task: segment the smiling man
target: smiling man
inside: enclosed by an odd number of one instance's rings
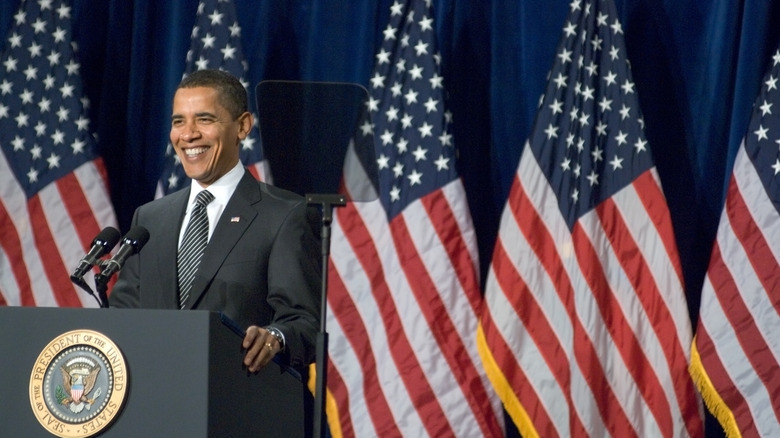
[[[171,122],[170,139],[187,175],[193,180],[190,187],[139,207],[134,214],[132,225],[148,228],[150,239],[140,252],[128,259],[109,297],[111,307],[214,310],[223,312],[246,330],[244,363],[250,371],[258,371],[280,353],[284,362],[296,367],[302,367],[314,361],[316,336],[319,325],[321,267],[318,239],[313,232],[314,218],[302,197],[255,180],[239,160],[240,143],[248,134],[253,124],[245,89],[235,77],[219,70],[200,70],[182,79],[174,96]]]

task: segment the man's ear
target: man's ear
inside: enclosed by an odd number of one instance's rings
[[[238,133],[240,140],[244,140],[249,134],[253,125],[253,118],[250,112],[245,112],[238,117],[239,126],[239,133]]]

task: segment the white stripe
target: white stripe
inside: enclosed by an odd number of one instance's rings
[[[331,260],[348,290],[363,321],[368,321],[365,327],[375,361],[377,365],[376,374],[384,396],[395,419],[403,418],[398,427],[406,426],[411,430],[424,430],[423,424],[410,400],[390,353],[390,346],[380,310],[371,291],[371,287],[362,267],[356,259],[353,252],[337,218],[340,211],[333,213],[336,218],[333,222],[331,249]],[[356,430],[356,436],[374,436],[377,432],[365,433],[357,433],[369,425],[370,417],[357,416],[352,405],[360,400],[352,400],[352,393],[361,394],[363,389],[362,375],[349,373],[354,367],[334,351],[329,348],[332,362],[339,363],[339,369],[346,369],[341,373],[350,396],[350,411]],[[374,206],[365,210],[381,210],[381,206]],[[329,308],[329,314],[333,314],[335,309]],[[382,216],[379,221],[386,221]],[[340,342],[334,339],[330,342]]]
[[[45,275],[33,275],[33,273],[43,273],[44,269],[33,237],[26,198],[22,189],[17,182],[4,154],[0,153],[0,189],[2,193],[1,198],[10,217],[10,221],[13,225],[15,234],[19,237],[22,253],[22,260],[16,260],[12,263],[23,263],[26,267],[36,305],[45,306],[57,305],[51,288]],[[1,271],[3,291],[19,290],[20,286],[15,283],[15,278],[12,271]],[[20,305],[20,294],[7,300]]]
[[[480,365],[476,336],[478,321],[465,292],[460,283],[456,269],[451,263],[451,257],[438,235],[432,228],[433,221],[419,200],[407,206],[403,214],[413,244],[431,278],[436,289],[428,292],[436,292],[443,303],[446,312],[471,360],[471,364],[482,382],[486,395],[490,396],[493,392]],[[464,416],[473,415],[471,407],[462,401],[471,395],[464,393],[453,377],[452,372],[436,373],[440,369],[432,369],[429,375],[429,380],[452,424],[457,435],[465,436],[482,433],[477,423],[463,421]],[[436,353],[431,357],[420,359],[426,361],[437,360],[441,361],[441,366],[449,366],[443,356],[430,346],[437,342],[431,336],[428,330],[411,332],[418,338],[413,343],[413,348]],[[493,411],[497,419],[503,416],[497,397],[491,397]],[[465,221],[470,218],[468,210],[453,210],[453,215]],[[458,179],[448,185],[455,189],[462,188]],[[444,399],[444,393],[452,399],[448,405]],[[475,284],[479,284],[475,272],[472,272]],[[460,202],[460,209],[465,206]],[[420,324],[426,321],[418,320]],[[458,426],[464,426],[463,431]]]
[[[570,233],[558,206],[557,198],[548,186],[547,181],[529,149],[524,154],[517,174],[533,204],[550,231],[556,243],[556,248],[571,281],[577,317],[591,340],[610,387],[636,430],[642,434],[644,426],[650,428],[643,431],[657,437],[660,433],[646,404],[641,398],[637,386],[620,355],[598,310],[598,304],[587,282],[583,276],[573,248]],[[602,233],[593,233],[601,226],[593,210],[579,221],[597,252],[609,244]],[[582,385],[583,391],[589,392],[587,382],[572,381],[572,385]],[[564,346],[573,359],[573,345]],[[631,414],[641,410],[641,418]],[[592,418],[596,415],[585,413],[585,418]],[[573,400],[575,406],[582,406],[577,400]],[[592,433],[602,434],[607,432],[596,430]],[[641,408],[635,404],[641,401]],[[583,419],[584,425],[590,422]],[[551,315],[547,318],[554,321]],[[570,364],[575,365],[575,360]]]
[[[756,377],[756,371],[752,366],[740,344],[734,331],[716,297],[711,280],[708,274],[703,287],[700,316],[700,322],[711,338],[711,344],[736,390],[738,390],[748,405],[757,429],[762,436],[780,436],[780,426],[771,407],[771,398],[762,382]],[[745,281],[749,286],[752,280],[739,278],[738,281]]]
[[[780,333],[780,316],[770,296],[778,291],[766,291],[752,266],[747,265],[747,254],[738,237],[734,237],[734,231],[728,222],[728,228],[719,229],[717,239],[725,262],[732,273],[737,272],[737,285],[741,298],[745,303],[755,324],[768,346],[776,362],[780,364],[780,337],[776,334]],[[740,169],[735,170],[737,185],[751,216],[776,260],[780,260],[778,248],[780,237],[780,217],[766,193],[751,163],[746,166],[741,163],[748,157],[742,156],[739,163]],[[728,215],[722,214],[721,224],[725,224],[728,220]],[[780,273],[774,272],[772,276],[777,277]]]
[[[86,292],[69,282],[68,275],[78,264],[85,251],[82,247],[76,227],[68,213],[56,183],[52,183],[39,191],[39,198],[47,225],[52,235],[59,257],[62,261],[66,272],[50,272],[70,284],[72,292],[81,302],[84,307],[97,307],[97,302]],[[39,277],[46,277],[45,273],[41,271]],[[38,306],[45,305],[39,302]]]

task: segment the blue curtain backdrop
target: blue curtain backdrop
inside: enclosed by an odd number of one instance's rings
[[[616,0],[650,141],[670,207],[684,271],[692,320],[696,321],[700,290],[723,202],[725,185],[764,73],[780,40],[780,0]],[[525,140],[529,133],[569,6],[569,0],[434,0],[436,24],[446,86],[451,94],[455,141],[460,150],[459,167],[466,186],[479,241],[483,277],[488,266],[500,216]],[[164,159],[172,95],[183,71],[198,0],[72,0],[75,38],[79,45],[85,91],[91,100],[91,121],[108,168],[113,199],[122,230],[126,230],[136,206],[151,200]],[[318,1],[314,0],[235,0],[252,84],[268,79],[343,81],[367,85],[392,0]],[[0,1],[0,35],[6,36],[20,0]]]

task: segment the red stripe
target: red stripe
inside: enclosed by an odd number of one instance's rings
[[[538,214],[533,204],[527,196],[519,179],[516,177],[508,201],[515,220],[532,250],[553,283],[560,302],[564,305],[573,333],[572,346],[567,346],[556,343],[548,347],[552,349],[561,348],[567,351],[571,350],[596,400],[603,396],[610,404],[599,403],[597,407],[605,424],[608,417],[619,423],[627,422],[625,415],[606,381],[604,371],[601,367],[593,344],[576,313],[574,292],[571,281],[557,252],[555,242],[550,234],[546,224]],[[564,389],[569,402],[570,422],[573,431],[584,428],[571,400],[571,389],[568,384]],[[554,375],[559,375],[563,372],[559,368],[570,368],[571,364],[568,359],[556,362],[550,366]],[[534,321],[527,325],[532,327],[539,322]],[[544,356],[553,355],[548,351]]]
[[[455,325],[451,318],[443,301],[437,290],[436,282],[432,279],[415,247],[415,243],[411,237],[403,215],[399,215],[389,225],[403,270],[422,313],[425,317],[433,337],[438,344],[438,348],[447,362],[454,378],[458,383],[472,412],[484,435],[489,436],[499,436],[504,433],[493,412],[489,398],[478,372]],[[437,214],[428,213],[435,229],[438,225]],[[440,190],[426,197],[440,197]],[[439,432],[445,432],[449,426],[442,424]],[[441,203],[431,202],[441,209],[445,208]],[[473,266],[468,258],[467,269]],[[476,319],[476,313],[469,312],[470,316]],[[462,267],[454,265],[454,270],[457,271]],[[423,227],[428,228],[427,224],[415,224]]]
[[[497,283],[523,326],[521,330],[528,332],[557,382],[570,409],[574,404],[571,399],[570,371],[568,365],[568,360],[553,329],[535,299],[511,262],[502,241],[498,239],[492,256],[492,267]],[[514,354],[506,343],[487,312],[488,317],[482,319],[482,324],[488,344],[494,356],[510,385],[514,394],[527,412],[531,413],[536,431],[542,436],[559,436],[548,413],[528,378],[515,359]],[[576,415],[570,412],[569,421],[570,425],[581,425]],[[570,430],[572,436],[578,435]]]
[[[425,209],[441,242],[445,247],[451,263],[457,276],[462,289],[466,295],[472,308],[474,315],[478,315],[482,300],[478,280],[473,261],[450,204],[440,189],[420,199]]]
[[[672,316],[659,293],[653,274],[632,235],[628,229],[613,199],[609,198],[600,204],[596,210],[616,257],[632,286],[634,291],[646,314],[660,344],[671,376],[679,384],[673,385],[685,419],[697,419],[697,407],[688,402],[696,398],[687,369],[687,360],[681,347]],[[670,436],[674,430],[674,419],[677,414],[672,409],[659,378],[643,349],[639,340],[630,327],[629,321],[619,320],[617,328],[610,324],[611,332],[620,336],[615,339],[625,363],[641,391],[646,404],[653,414],[664,436]],[[620,316],[624,316],[618,302],[612,294],[604,293],[604,300],[598,299],[598,303],[612,298],[611,311]],[[699,435],[702,430],[695,427],[696,422],[685,421],[691,435]],[[603,318],[607,320],[609,310],[605,305],[602,309]],[[609,286],[604,277],[604,291],[608,290]],[[619,342],[620,339],[628,339],[632,342]]]
[[[719,244],[714,246],[709,275],[718,301],[734,331],[736,337],[747,359],[753,368],[756,376],[761,381],[769,395],[775,417],[780,421],[780,396],[780,381],[777,377],[777,371],[780,367],[765,339],[758,328],[756,322],[747,306],[736,282],[739,279],[733,279],[728,273],[728,266],[721,265],[723,258]],[[731,209],[737,206],[745,206],[729,194],[726,208],[730,218],[734,214]],[[735,229],[738,236],[742,235],[741,230]],[[745,224],[737,224],[744,230]]]
[[[674,320],[669,308],[664,305],[656,305],[663,302],[658,286],[644,258],[634,257],[632,251],[625,246],[619,246],[617,242],[634,242],[626,229],[622,228],[626,232],[621,239],[608,233],[615,249],[620,252],[617,257],[626,273],[638,273],[629,277],[636,292],[651,289],[652,293],[640,293],[639,297],[650,320],[667,360],[672,377],[677,401],[689,435],[698,436],[703,433],[703,425],[699,411],[696,389],[688,371],[689,362],[674,324]],[[633,184],[648,217],[652,222],[664,245],[665,255],[674,267],[679,282],[683,285],[683,278],[676,246],[671,219],[664,195],[650,171],[646,171],[635,180]],[[676,416],[675,412],[668,413],[672,419]],[[651,274],[644,277],[643,272]]]
[[[681,285],[684,285],[684,278],[680,261],[668,206],[664,195],[661,188],[656,181],[652,173],[648,170],[642,174],[633,182],[637,195],[642,203],[646,214],[653,224],[664,246],[667,257],[674,268],[678,280]]]
[[[19,289],[20,299],[21,306],[35,306],[35,300],[32,291],[32,287],[29,273],[24,260],[22,244],[18,234],[4,203],[0,201],[0,243],[9,260],[15,281]],[[7,301],[3,300],[3,305],[7,305]],[[2,295],[10,292],[2,291]]]
[[[621,356],[640,391],[648,399],[648,385],[657,386],[657,379],[655,375],[649,376],[653,382],[647,382],[644,376],[638,376],[638,369],[642,369],[642,373],[652,372],[640,344],[624,317],[620,308],[604,275],[604,269],[597,253],[593,247],[580,222],[577,222],[572,231],[573,248],[582,274],[589,286],[590,291],[593,295],[593,301],[599,310],[599,315],[602,322],[597,330],[604,329],[609,332],[615,349],[607,353],[608,357],[600,357],[608,364],[616,351]],[[600,400],[596,397],[597,403],[602,411],[610,414],[605,417],[605,425],[613,436],[636,436],[637,432],[626,415],[625,408],[610,390],[609,396]],[[584,374],[597,380],[589,382],[594,390],[594,395],[599,395],[599,388],[609,387],[609,382],[605,377],[598,355],[594,348],[592,360],[582,364]],[[588,373],[590,365],[599,370],[597,374]],[[657,401],[664,404],[664,409],[669,410],[665,399]],[[663,425],[658,424],[662,431],[666,429]],[[636,360],[641,365],[635,366]]]
[[[372,350],[366,336],[365,326],[339,274],[331,261],[328,271],[328,303],[332,312],[333,318],[337,319],[355,354]],[[328,364],[327,386],[337,404],[339,417],[339,422],[343,438],[350,438],[355,436],[352,419],[348,407],[350,403],[349,393],[338,369],[334,367],[332,357]],[[364,367],[363,374],[363,387],[379,388],[376,372],[376,366],[373,355],[368,354],[366,358],[360,362]],[[390,409],[383,397],[376,397],[376,403],[368,403],[369,414],[373,419],[392,418]]]
[[[333,366],[333,361],[329,361],[327,379],[328,389],[337,403],[338,420],[341,434],[341,438],[355,438],[355,433],[353,423],[348,407],[350,402],[349,398],[349,394],[343,379],[338,369]]]
[[[37,194],[28,200],[28,213],[31,220],[31,225],[36,246],[40,255],[44,273],[38,273],[46,276],[55,298],[59,307],[81,307],[81,302],[78,298],[75,290],[69,279],[70,274],[63,262],[44,214],[39,195]]]
[[[253,177],[259,181],[263,181],[262,180],[258,171],[257,167],[255,167],[259,164],[253,164],[255,165],[250,165],[245,168],[250,172],[250,173]]]
[[[754,270],[764,289],[764,292],[780,290],[780,266],[764,237],[763,233],[753,220],[749,212],[750,211],[734,179],[732,179],[729,188],[725,208],[734,233],[744,248],[749,248],[746,254]],[[767,293],[767,298],[776,310],[780,310],[780,294]]]
[[[734,384],[718,355],[711,338],[703,325],[699,324],[696,336],[696,344],[702,364],[716,391],[734,415],[738,428],[744,436],[760,436],[746,400]],[[719,263],[717,269],[725,267]]]
[[[430,397],[434,392],[422,371],[422,368],[403,330],[403,324],[395,306],[382,269],[382,264],[374,243],[359,215],[354,210],[353,203],[339,211],[338,219],[343,230],[350,230],[345,235],[371,283],[371,290],[381,314],[382,321],[388,338],[392,343],[390,353],[411,400],[422,419],[429,434],[436,436],[454,434],[447,422],[442,408],[435,397]]]
[[[86,252],[90,249],[91,243],[94,238],[100,231],[100,227],[78,180],[72,172],[56,181],[56,185],[63,203],[76,231],[78,238],[82,245],[82,249]]]

